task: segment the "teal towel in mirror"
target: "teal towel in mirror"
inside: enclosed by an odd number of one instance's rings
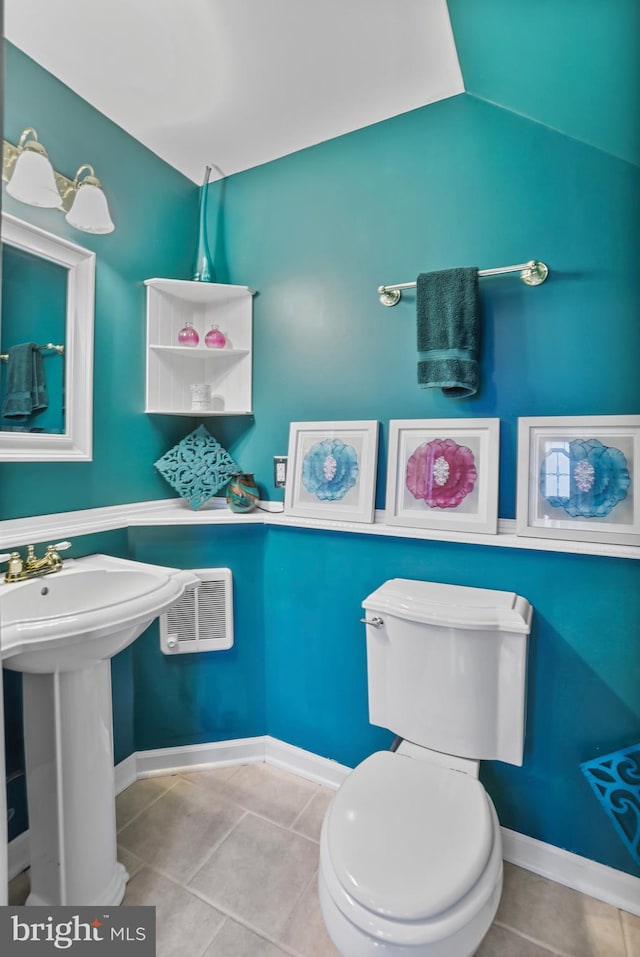
[[[2,407],[2,416],[10,418],[24,418],[33,413],[48,408],[48,399],[42,354],[33,341],[9,348],[5,384],[5,396]]]
[[[474,395],[479,387],[480,308],[477,267],[465,267],[420,274],[417,278],[416,291],[418,368],[418,383],[420,388],[440,387],[447,397],[462,397]]]

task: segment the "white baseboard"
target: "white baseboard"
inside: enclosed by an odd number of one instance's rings
[[[352,769],[338,763],[266,735],[256,737],[195,745],[137,752],[116,766],[116,794],[137,779],[250,763],[267,762],[322,785],[336,789]]]
[[[150,777],[194,771],[239,764],[261,762],[265,762],[265,736],[187,746],[136,752],[135,757],[138,778]]]
[[[115,770],[116,794],[138,779],[245,763],[267,762],[330,788],[337,788],[352,769],[333,761],[269,736],[262,736],[228,741],[138,752],[118,764]],[[640,916],[640,878],[628,874],[508,829],[502,828],[504,860],[629,912]],[[28,831],[10,843],[8,867],[10,880],[29,864]]]
[[[640,916],[640,878],[505,828],[501,828],[503,840],[503,854],[504,860],[580,892],[611,904],[621,909]]]
[[[115,785],[115,791],[116,795],[120,793],[136,781],[138,777],[137,770],[137,762],[136,755],[132,754],[122,761],[117,764],[114,769]]]
[[[352,769],[335,761],[323,757],[266,735],[265,739],[265,761],[319,784],[332,788],[337,789]]]

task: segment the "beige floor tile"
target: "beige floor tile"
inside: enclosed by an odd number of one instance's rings
[[[204,862],[213,849],[227,834],[245,812],[216,794],[194,786],[181,780],[119,833],[120,844],[147,863],[166,873],[179,882],[185,882]]]
[[[176,957],[181,954],[190,957],[200,957],[224,922],[225,916],[183,888],[145,866],[129,882],[122,906],[135,906],[150,905],[156,907],[156,957]]]
[[[627,957],[640,957],[640,917],[626,912],[621,912],[621,917],[626,948],[626,953]]]
[[[185,771],[180,773],[180,777],[192,781],[192,783],[204,783],[208,781],[212,786],[228,780],[239,771],[242,765],[231,765],[229,766],[198,771]]]
[[[189,886],[199,892],[216,906],[271,937],[276,936],[286,923],[292,911],[317,868],[318,858],[318,845],[305,838],[249,813],[240,822],[190,882]]]
[[[23,906],[26,902],[28,896],[30,892],[30,869],[26,869],[9,882],[8,889],[8,903],[12,906]]]
[[[498,926],[494,925],[490,929],[474,957],[551,957],[552,952],[527,940],[514,932]]]
[[[322,921],[317,894],[318,844],[322,822],[333,791],[263,763],[140,780],[116,798],[119,833],[118,857],[130,874],[124,904],[154,904],[157,909],[158,957],[292,957],[338,957]],[[504,893],[495,923],[475,957],[640,957],[640,918],[506,863]],[[25,903],[31,885],[28,869],[9,883],[9,902],[17,907]]]
[[[328,805],[336,792],[328,788],[322,787],[313,797],[307,806],[296,819],[292,826],[294,830],[314,840],[319,841],[323,821]]]
[[[187,777],[191,783],[210,788],[244,808],[267,818],[275,823],[289,827],[307,804],[310,798],[318,789],[318,785],[314,784],[283,770],[264,763],[255,763],[239,767],[234,775],[227,780],[214,777],[211,772],[194,772]]]
[[[142,779],[135,782],[119,794],[116,798],[116,815],[118,831],[124,827],[143,810],[149,806],[177,783],[179,779],[177,776],[162,776]]]
[[[226,922],[206,952],[205,957],[289,957],[281,949],[230,918]]]
[[[499,924],[522,933],[546,947],[574,957],[625,957],[625,949],[619,912],[616,908],[510,864],[505,864],[505,881],[502,899],[496,919]]]
[[[280,942],[306,957],[338,957],[338,953],[332,943],[324,924],[319,903],[316,873],[303,895],[294,908],[282,930],[278,933],[277,938]]]

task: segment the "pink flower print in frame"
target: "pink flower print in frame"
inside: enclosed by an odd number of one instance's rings
[[[497,531],[499,445],[500,423],[498,419],[416,419],[412,420],[391,420],[389,424],[389,448],[385,518],[387,524],[445,531],[477,532],[495,535]]]
[[[406,485],[414,498],[422,500],[431,508],[456,508],[474,488],[477,478],[474,453],[467,446],[461,445],[451,438],[437,438],[420,445],[408,460],[406,470]]]

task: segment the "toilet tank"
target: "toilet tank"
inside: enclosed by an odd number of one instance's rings
[[[495,759],[518,765],[522,764],[526,702],[527,645],[533,610],[529,602],[515,593],[395,578],[386,582],[363,601],[366,617],[369,713],[371,723],[388,729],[412,743],[447,754],[474,759]]]

